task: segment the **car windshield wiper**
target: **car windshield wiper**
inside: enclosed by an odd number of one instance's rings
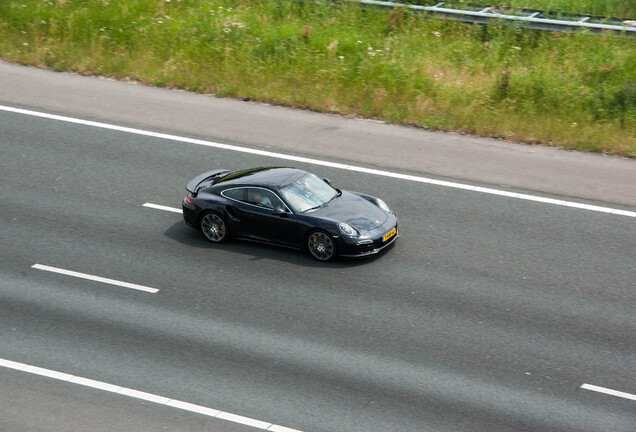
[[[334,199],[342,195],[342,193],[339,189],[336,195],[335,195],[330,199],[326,202],[320,205],[303,210],[301,213],[304,213],[309,211],[316,210],[316,209],[328,206]]]
[[[339,190],[337,190],[337,194],[333,196],[330,200],[323,205],[324,206],[326,206],[330,204],[336,198],[342,195],[342,192]]]
[[[300,213],[303,213],[311,211],[325,206],[327,204],[323,204],[321,205],[320,205],[310,208],[304,210]]]
[[[328,206],[336,197],[340,196],[341,195],[339,194],[333,197],[328,201],[320,205],[306,209],[301,212],[302,213],[308,212],[314,210]]]

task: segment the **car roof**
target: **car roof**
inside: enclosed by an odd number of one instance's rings
[[[286,185],[298,178],[308,173],[307,172],[296,168],[280,167],[259,167],[230,173],[217,181],[214,185],[235,186],[241,186],[245,185],[256,186],[266,186],[278,188]]]

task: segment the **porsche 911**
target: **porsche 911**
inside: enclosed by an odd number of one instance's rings
[[[366,194],[334,188],[330,182],[304,170],[284,167],[263,167],[232,172],[224,169],[211,170],[199,175],[187,184],[188,193],[182,203],[183,215],[186,224],[202,232],[206,239],[214,243],[221,243],[233,238],[255,241],[309,251],[312,257],[320,261],[330,261],[338,257],[362,257],[376,254],[394,243],[399,236],[397,217],[383,200]]]

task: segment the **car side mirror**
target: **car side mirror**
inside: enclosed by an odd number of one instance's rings
[[[287,215],[287,212],[282,208],[275,208],[272,214],[275,216],[283,216]]]
[[[331,183],[329,179],[325,178],[324,179],[323,178],[324,182],[331,186]]]

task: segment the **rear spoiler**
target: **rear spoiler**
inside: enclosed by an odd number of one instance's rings
[[[208,171],[199,175],[193,179],[188,183],[186,187],[187,191],[195,195],[198,191],[198,186],[205,181],[219,177],[220,177],[224,174],[231,172],[226,169],[217,169],[215,170]]]

